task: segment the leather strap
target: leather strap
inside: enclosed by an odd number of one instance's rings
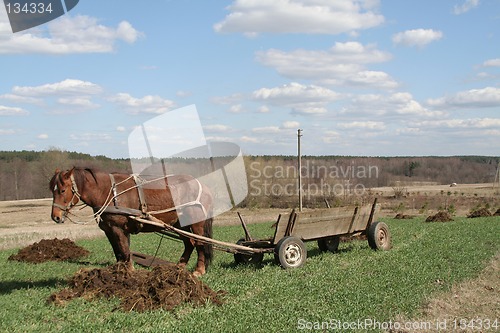
[[[134,174],[134,176],[133,174],[134,180],[137,186],[138,193],[141,209],[141,210],[143,214],[147,214],[147,204],[145,199],[145,195],[142,186],[142,182],[138,175]]]

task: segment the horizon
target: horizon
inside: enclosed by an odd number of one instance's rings
[[[360,158],[463,158],[461,157],[470,158],[485,158],[500,159],[500,156],[486,155],[398,155],[390,156],[348,155],[310,155],[306,154],[300,156],[303,158],[312,157],[316,158],[329,157]],[[64,150],[52,148],[51,149],[41,150],[0,150],[0,154],[5,153],[20,153],[25,152],[42,153],[54,151],[62,153],[87,155],[94,158],[102,157],[114,160],[150,159],[152,157],[146,156],[141,158],[119,157],[112,157],[104,155],[94,155],[83,152]],[[297,154],[293,155],[277,154],[253,155],[244,153],[242,157],[287,157],[297,157]],[[181,159],[190,159],[183,157],[174,157]],[[217,156],[221,158],[226,156]],[[204,158],[203,156],[198,158]]]

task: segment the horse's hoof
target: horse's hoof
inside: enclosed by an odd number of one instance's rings
[[[202,276],[203,275],[205,274],[198,271],[194,271],[193,273],[193,277],[194,276],[198,278]]]

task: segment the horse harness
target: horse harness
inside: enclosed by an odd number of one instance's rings
[[[71,199],[66,206],[61,205],[54,202],[52,204],[53,207],[56,207],[60,209],[64,212],[64,216],[67,216],[68,213],[72,207],[76,205],[81,198],[81,196],[79,192],[73,175],[71,173],[70,179],[72,184],[71,189],[73,195]],[[54,192],[57,191],[58,187],[57,182],[54,188]],[[79,200],[75,203],[73,203],[75,196]]]
[[[207,212],[200,200],[202,193],[202,186],[198,179],[194,178],[192,179],[198,184],[198,192],[195,200],[184,203],[165,209],[153,211],[149,211],[143,186],[148,183],[169,177],[170,175],[156,179],[151,181],[143,179],[138,174],[133,174],[132,176],[136,185],[119,193],[117,192],[117,184],[113,175],[114,174],[109,174],[111,182],[111,190],[113,194],[112,200],[113,202],[113,207],[108,205],[103,211],[105,213],[109,213],[129,215],[140,216],[145,218],[149,215],[156,215],[171,212],[189,206],[199,206],[202,210],[205,217],[208,216]],[[118,204],[118,199],[120,195],[134,188],[137,188],[138,196],[139,198],[140,210],[126,207],[120,207]],[[171,188],[176,186],[174,185],[166,185]],[[183,212],[178,212],[179,216]]]

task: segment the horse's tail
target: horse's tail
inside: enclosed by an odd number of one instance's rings
[[[208,268],[212,261],[214,253],[213,250],[213,244],[209,243],[205,243],[203,249],[205,260],[205,268]],[[212,217],[205,219],[204,228],[204,236],[210,238],[212,238],[212,225],[213,219]]]

